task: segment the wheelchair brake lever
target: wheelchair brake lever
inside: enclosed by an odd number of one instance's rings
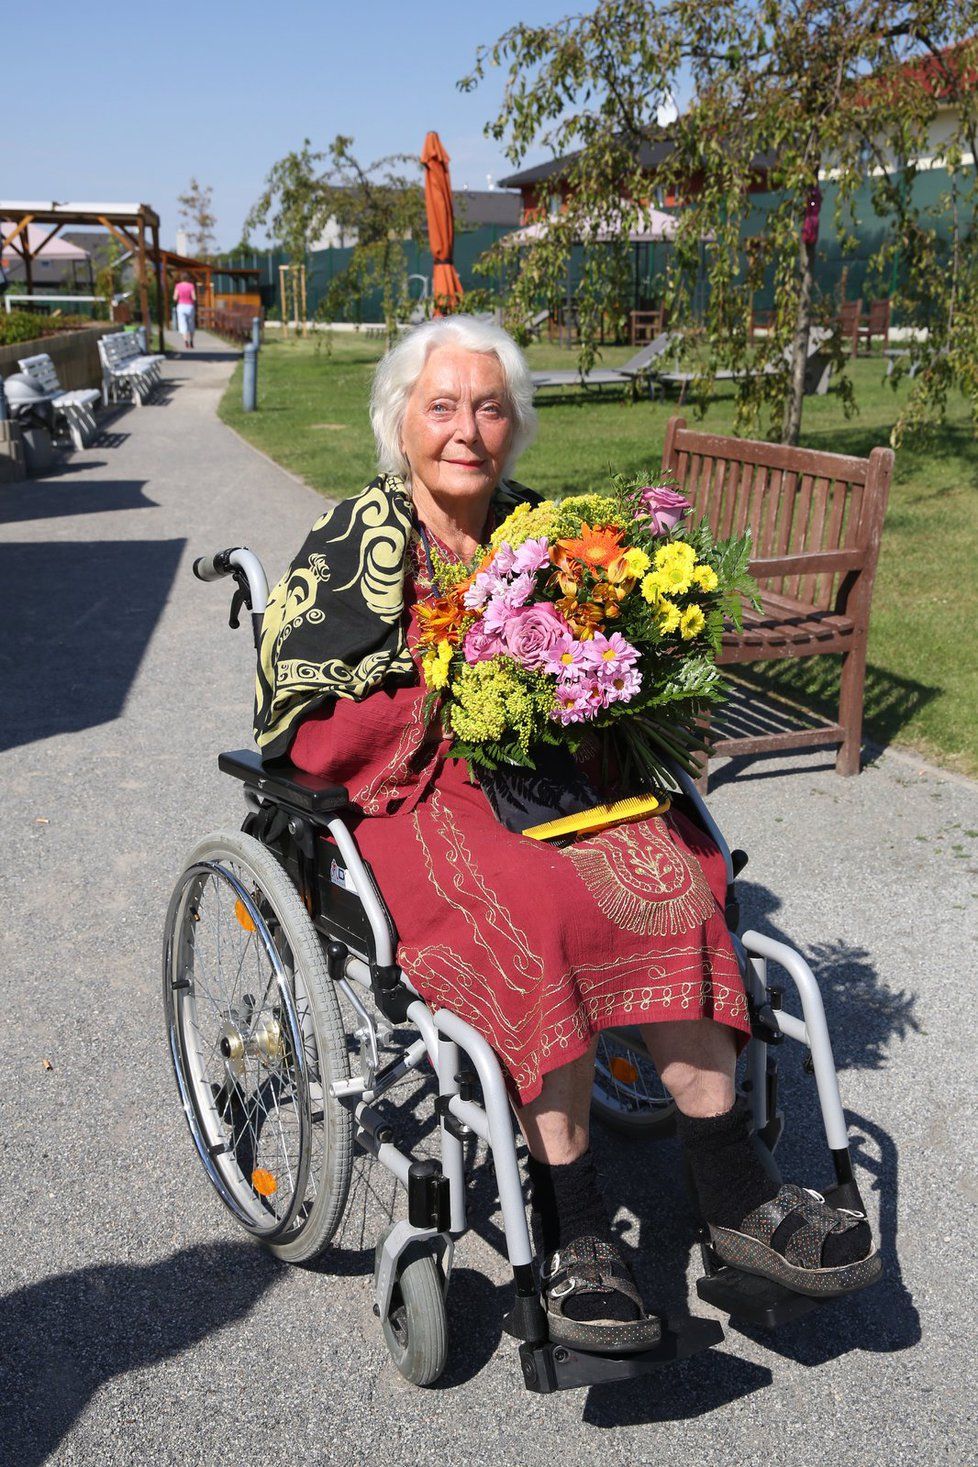
[[[228,626],[233,629],[238,629],[240,624],[239,615],[243,607],[249,602],[245,592],[239,584],[235,590],[231,603]]]

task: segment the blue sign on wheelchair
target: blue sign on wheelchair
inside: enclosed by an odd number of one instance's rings
[[[330,868],[330,880],[332,884],[336,884],[345,890],[350,890],[346,869],[333,858]]]

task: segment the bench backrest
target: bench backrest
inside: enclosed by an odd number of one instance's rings
[[[718,537],[738,536],[750,528],[754,546],[752,564],[762,589],[802,603],[867,617],[893,466],[893,452],[890,448],[874,447],[868,459],[691,430],[679,416],[668,423],[662,465],[693,504],[695,518],[705,517]]]
[[[51,357],[45,353],[18,360],[18,364],[22,371],[30,375],[48,394],[61,393],[62,389]]]
[[[134,334],[121,332],[105,335],[99,339],[99,347],[104,360],[110,364],[121,363],[139,355],[139,344]]]

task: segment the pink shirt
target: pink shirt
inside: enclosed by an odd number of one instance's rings
[[[174,292],[174,299],[177,304],[194,304],[196,297],[194,285],[188,281],[183,281],[176,284]]]

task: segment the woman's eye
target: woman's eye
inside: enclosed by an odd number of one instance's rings
[[[437,415],[443,415],[449,413],[451,410],[449,404],[440,402],[432,404],[431,411]]]

